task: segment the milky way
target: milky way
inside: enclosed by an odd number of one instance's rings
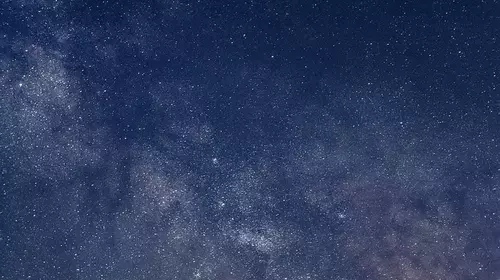
[[[500,5],[494,0],[453,2],[441,1],[397,2],[365,1],[329,2],[229,1],[225,2],[169,0],[122,1],[11,0],[0,3],[0,279],[342,279],[500,279],[500,38]]]

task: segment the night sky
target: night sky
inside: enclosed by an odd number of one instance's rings
[[[419,280],[500,279],[500,4],[499,0],[379,1],[139,0],[2,0],[0,4],[0,279],[16,279],[317,280],[398,279]]]

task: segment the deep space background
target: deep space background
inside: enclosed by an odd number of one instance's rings
[[[134,1],[101,0],[2,0],[0,4],[0,279],[173,279],[256,280],[447,279],[500,279],[500,4],[497,0],[375,1],[142,0]]]

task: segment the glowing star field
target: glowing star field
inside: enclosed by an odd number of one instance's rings
[[[5,0],[0,2],[0,279],[78,279],[129,280],[144,279],[191,280],[443,280],[500,280],[500,2],[494,1],[275,1],[141,0],[137,1]]]

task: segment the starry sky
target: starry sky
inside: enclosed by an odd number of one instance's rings
[[[500,3],[496,0],[347,1],[171,0],[3,0],[0,4],[0,279],[24,279],[315,280],[400,279],[417,280],[500,279]]]

